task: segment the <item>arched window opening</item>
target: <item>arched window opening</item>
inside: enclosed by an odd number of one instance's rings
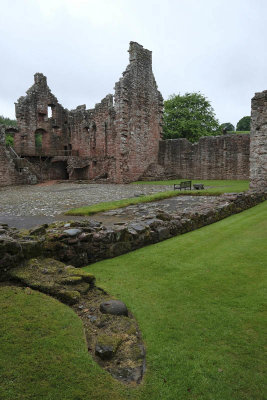
[[[38,153],[39,152],[42,150],[43,137],[43,134],[47,132],[46,131],[42,129],[37,129],[35,133],[35,149]]]
[[[13,147],[14,145],[14,135],[16,131],[15,129],[9,128],[10,129],[6,129],[5,134],[5,142],[7,146],[9,146]]]

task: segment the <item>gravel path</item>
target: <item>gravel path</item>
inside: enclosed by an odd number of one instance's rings
[[[71,208],[94,204],[107,201],[119,200],[123,198],[127,198],[142,194],[150,194],[163,191],[171,190],[173,186],[145,185],[126,185],[104,184],[88,184],[66,183],[65,182],[47,186],[41,185],[30,186],[32,185],[0,188],[0,223],[7,223],[18,228],[28,228],[43,223],[49,223],[55,220],[61,220],[70,219],[70,217],[66,217],[62,214],[66,211]]]

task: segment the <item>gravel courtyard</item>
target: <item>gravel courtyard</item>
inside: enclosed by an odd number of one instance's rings
[[[89,184],[69,183],[62,183],[6,187],[0,189],[0,223],[7,223],[18,228],[27,228],[44,223],[49,223],[55,220],[66,220],[71,218],[62,214],[71,208],[99,203],[100,202],[110,201],[137,196],[143,194],[150,194],[162,191],[172,190],[172,186],[146,185]]]

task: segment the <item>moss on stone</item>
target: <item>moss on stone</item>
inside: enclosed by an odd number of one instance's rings
[[[119,335],[110,335],[102,334],[98,336],[97,340],[97,344],[101,346],[110,346],[113,348],[113,352],[115,353],[123,341],[123,336]]]
[[[74,276],[78,276],[82,278],[84,282],[90,283],[94,282],[95,278],[95,276],[79,268],[77,268],[70,266],[66,266],[65,269],[68,275]]]
[[[78,302],[79,301],[81,296],[79,292],[74,290],[66,290],[62,289],[64,290],[60,290],[57,292],[57,296],[61,301],[70,305],[72,305]]]
[[[81,278],[83,277],[77,276],[68,276],[63,278],[59,281],[59,282],[63,284],[71,285],[74,284],[81,283],[83,279]]]
[[[68,304],[75,304],[79,299],[81,294],[86,294],[89,290],[94,280],[94,276],[88,273],[70,266],[66,267],[62,262],[48,258],[44,259],[40,258],[29,259],[24,265],[19,266],[10,271],[10,277],[14,279],[18,280],[31,287],[59,298]],[[70,290],[72,285],[75,290]]]

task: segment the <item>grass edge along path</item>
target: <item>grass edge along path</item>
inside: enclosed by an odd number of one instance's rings
[[[99,262],[85,268],[96,275],[98,285],[119,298],[127,304],[138,320],[147,348],[147,363],[148,367],[144,386],[138,388],[142,400],[158,399],[171,400],[178,399],[217,400],[263,400],[265,380],[264,340],[264,293],[266,281],[267,247],[267,201],[255,207],[198,230],[138,250],[116,258]]]
[[[227,192],[240,192],[248,189],[248,181],[201,181],[206,185],[210,184],[214,187],[202,190],[189,190],[183,191],[173,190],[156,193],[154,194],[108,202],[104,202],[82,207],[72,209],[66,212],[65,215],[71,215],[76,216],[89,215],[125,207],[132,205],[157,201],[177,196],[189,195],[196,196],[218,196]],[[158,183],[154,182],[135,182],[139,184],[153,184],[170,185],[172,186],[180,180],[176,180],[174,181],[158,181]],[[200,182],[196,180],[191,184]]]

